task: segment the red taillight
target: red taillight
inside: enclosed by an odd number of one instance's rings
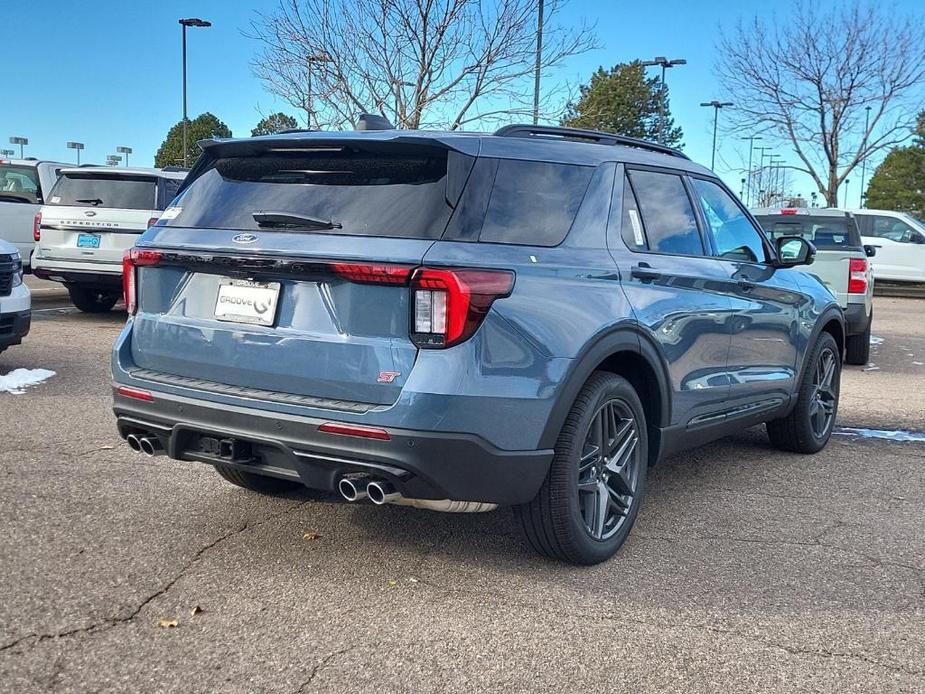
[[[390,441],[391,437],[387,430],[356,425],[345,424],[332,422],[326,422],[318,427],[319,431],[327,433],[371,439]]]
[[[332,263],[330,267],[337,276],[359,283],[366,283],[400,285],[406,284],[411,273],[412,268],[408,266],[385,264],[351,263]]]
[[[33,237],[35,242],[40,241],[41,235],[41,223],[42,217],[41,213],[37,213],[34,217],[33,228]]]
[[[119,386],[117,389],[117,393],[122,396],[143,401],[150,402],[154,402],[154,396],[150,392],[126,386]]]
[[[435,348],[448,347],[463,341],[472,336],[495,300],[509,295],[514,284],[514,273],[503,270],[486,270],[418,268],[411,279],[412,303],[412,339],[418,346]]]
[[[780,210],[780,214],[783,215],[789,216],[790,215],[797,215],[798,213],[797,209],[795,208],[786,208]]]
[[[867,290],[867,280],[868,260],[859,258],[852,258],[849,262],[849,272],[848,293],[853,294],[865,294]]]
[[[160,217],[151,217],[148,221],[147,225],[148,227],[149,228],[153,226],[158,222],[159,218]]]
[[[135,267],[156,265],[160,262],[162,255],[160,251],[133,248],[125,251],[123,258],[123,286],[126,309],[129,315],[135,315],[137,308],[137,279],[135,271]]]

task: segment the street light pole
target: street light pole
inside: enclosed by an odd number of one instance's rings
[[[544,17],[544,0],[539,0],[538,5],[537,34],[537,41],[535,63],[535,77],[534,92],[533,115],[533,125],[538,124],[541,74],[541,65]]]
[[[850,179],[845,179],[845,188],[844,201],[844,205],[847,209],[848,203],[848,194],[850,182]]]
[[[182,91],[183,113],[182,127],[183,139],[183,157],[184,167],[188,168],[188,136],[187,132],[188,128],[187,105],[187,44],[186,31],[188,27],[199,27],[206,28],[211,26],[211,22],[206,21],[198,18],[188,18],[178,20],[182,27]]]
[[[80,153],[84,148],[84,143],[78,142],[67,142],[66,144],[67,148],[76,150],[77,162],[77,166],[80,166]]]
[[[669,60],[663,56],[656,56],[652,61],[641,61],[642,67],[657,66],[661,66],[659,109],[659,119],[658,142],[664,145],[665,108],[666,94],[666,84],[665,77],[666,69],[679,65],[684,65],[687,63],[686,59],[675,59]]]
[[[754,140],[763,138],[759,135],[753,135],[748,138],[743,138],[749,141],[748,169],[746,191],[746,205],[752,205],[752,160]]]
[[[710,107],[714,108],[713,141],[712,146],[711,169],[715,169],[716,141],[717,137],[718,115],[720,109],[726,107],[731,107],[735,105],[731,102],[721,102],[717,100],[713,100],[709,102],[704,102],[699,105],[702,107]]]
[[[859,208],[865,208],[865,192],[864,188],[866,180],[866,161],[867,157],[865,156],[862,160],[862,174],[859,197]],[[866,141],[869,125],[869,121],[871,106],[865,106],[865,141]]]
[[[28,138],[24,137],[15,136],[9,138],[9,143],[15,145],[19,145],[20,149],[20,159],[24,158],[24,146],[30,143],[29,142]]]
[[[125,155],[125,166],[127,167],[129,164],[129,155],[134,152],[131,147],[122,146],[118,146],[116,149],[117,152]]]
[[[768,152],[773,148],[766,146],[756,147],[755,149],[760,152],[758,175],[759,181],[758,180],[759,189],[759,202],[763,204],[760,197],[763,193],[767,191],[767,183],[764,179],[764,162]]]

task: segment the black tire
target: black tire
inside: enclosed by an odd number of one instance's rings
[[[872,323],[873,319],[873,311],[872,311],[865,330],[862,334],[848,336],[846,342],[846,350],[845,363],[853,365],[866,365],[869,360]]]
[[[225,480],[239,487],[252,491],[264,494],[276,495],[294,491],[305,486],[301,482],[250,473],[231,466],[220,464],[215,464],[216,472]]]
[[[555,455],[546,479],[534,500],[515,509],[528,541],[537,552],[551,558],[576,564],[591,565],[607,560],[618,551],[634,524],[645,494],[648,455],[646,422],[643,407],[632,385],[622,377],[610,373],[595,372],[583,387],[570,411],[555,447]],[[596,463],[584,463],[584,472],[579,472],[580,463],[591,459],[593,451],[588,448],[591,439],[608,440],[604,447],[615,455],[600,457]],[[600,429],[604,411],[611,416],[609,429]],[[607,507],[601,516],[593,512],[601,511],[600,499],[606,499]],[[612,488],[632,489],[630,494],[617,494]],[[606,433],[594,432],[614,432],[613,442]],[[599,493],[602,486],[610,494]],[[579,492],[580,479],[585,489]],[[589,507],[593,518],[588,518]],[[602,532],[596,535],[597,526]]]
[[[780,450],[808,454],[816,453],[825,447],[831,435],[837,414],[840,386],[841,362],[837,343],[829,333],[822,332],[808,357],[798,392],[797,401],[790,414],[783,418],[767,422],[766,426],[770,442]],[[828,354],[832,359],[833,371],[830,380],[826,381],[825,373],[820,374],[820,370],[824,370],[823,361]],[[824,426],[820,426],[822,416],[819,407],[823,412],[825,421]],[[820,386],[820,379],[830,384]]]
[[[121,294],[117,291],[92,287],[76,286],[68,286],[68,291],[72,302],[77,308],[83,312],[92,313],[101,313],[110,311],[120,298]]]

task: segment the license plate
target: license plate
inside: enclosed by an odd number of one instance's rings
[[[222,280],[219,286],[214,314],[216,319],[223,321],[268,326],[272,326],[275,322],[280,286],[279,282],[263,283],[246,280]]]
[[[100,236],[95,234],[90,234],[82,233],[78,235],[77,242],[77,248],[91,248],[98,249],[100,245]]]

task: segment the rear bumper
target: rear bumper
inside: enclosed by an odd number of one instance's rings
[[[169,456],[181,460],[231,464],[258,474],[302,480],[309,487],[333,491],[342,475],[361,472],[391,481],[405,497],[516,504],[532,500],[547,474],[553,451],[503,451],[474,435],[389,428],[390,440],[377,440],[320,432],[318,426],[333,419],[298,416],[247,407],[231,406],[154,391],[153,403],[122,396],[114,389],[114,412],[121,437],[133,433],[157,436]],[[248,443],[248,459],[222,457],[207,446],[201,437]]]
[[[120,263],[100,262],[86,262],[55,260],[44,258],[37,254],[32,257],[32,273],[38,278],[73,284],[87,284],[97,286],[105,286],[120,287],[122,280],[122,267]]]
[[[23,338],[29,333],[31,325],[31,310],[20,311],[7,313],[0,313],[0,350],[10,346],[20,344]]]
[[[847,305],[844,311],[846,331],[846,335],[857,335],[865,332],[870,321],[870,314],[865,304],[859,303],[852,303]]]

